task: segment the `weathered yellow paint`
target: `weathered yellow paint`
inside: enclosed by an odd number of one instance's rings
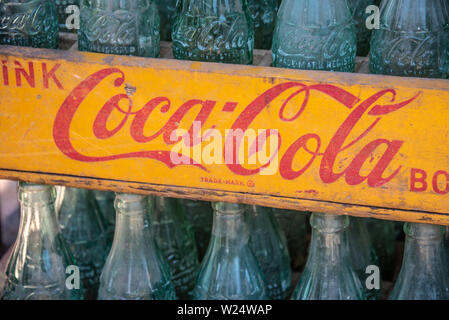
[[[449,194],[446,190],[449,179],[448,117],[449,113],[449,81],[291,70],[262,67],[224,65],[159,59],[148,59],[34,49],[22,49],[20,55],[14,47],[0,47],[0,60],[5,62],[0,72],[0,177],[112,190],[214,200],[238,201],[279,207],[376,217],[388,219],[429,222],[449,225]],[[319,136],[320,146],[313,162],[303,174],[294,179],[286,173],[275,169],[271,175],[255,174],[243,175],[232,172],[226,164],[208,164],[192,151],[192,158],[203,165],[205,170],[191,165],[171,167],[141,152],[174,150],[160,135],[147,143],[130,133],[140,117],[130,113],[122,128],[110,136],[93,130],[95,120],[106,101],[116,95],[123,94],[119,106],[123,110],[127,109],[126,94],[132,102],[132,112],[137,112],[148,102],[157,97],[164,97],[170,101],[170,107],[161,112],[162,105],[156,106],[145,125],[143,135],[149,136],[157,132],[182,105],[193,98],[202,101],[213,110],[203,123],[202,134],[212,127],[224,136],[247,107],[268,90],[289,82],[292,86],[270,102],[262,101],[263,109],[250,125],[249,129],[273,129],[278,131],[281,138],[278,161],[282,160],[291,146],[302,136],[310,137],[306,147],[311,152],[299,151],[293,159],[293,171],[301,169],[311,158]],[[331,141],[339,128],[346,128],[349,115],[367,99],[382,90],[391,90],[376,102],[384,108],[370,106],[344,142],[343,146],[362,135],[356,142],[337,154],[335,164],[331,167],[323,160],[325,151],[337,148]],[[83,100],[68,127],[61,125],[68,116],[63,107],[71,93],[80,83],[95,73],[115,67],[116,72],[106,77]],[[279,114],[283,104],[299,87],[294,84],[325,86],[310,88],[308,103],[300,116],[292,121],[281,120]],[[411,191],[411,169],[428,174],[426,191]],[[303,92],[292,98],[285,108],[284,119],[293,118],[300,108],[305,96]],[[179,123],[181,129],[189,129],[202,106],[196,104]],[[353,162],[362,151],[377,140],[380,145],[366,154],[360,172],[361,180],[357,180],[358,169]],[[115,109],[108,118],[106,128],[112,131],[123,120],[124,114]],[[34,88],[21,73],[21,67],[29,74],[29,62],[34,68]],[[54,78],[48,77],[48,89],[43,78],[43,62],[49,72],[59,64]],[[389,162],[382,158],[386,153],[387,144],[398,147]],[[55,138],[55,131],[69,132],[69,139],[63,143],[60,136]],[[387,166],[381,176],[372,172],[380,162]],[[68,142],[85,158],[75,156],[67,150]],[[333,178],[331,173],[337,174],[349,167],[353,169],[348,174]],[[405,105],[393,111],[384,106],[401,103]],[[258,168],[261,163],[249,164],[246,157],[244,168]],[[383,184],[381,179],[392,175],[398,167],[399,173]],[[92,161],[92,157],[110,157],[108,161]],[[118,73],[123,71],[124,83],[113,83],[122,76]],[[68,111],[79,99],[65,105]],[[21,86],[17,85],[16,73],[21,77]],[[436,172],[438,177],[434,187],[432,179]],[[370,185],[363,176],[371,176]],[[202,141],[203,150],[210,142]],[[58,88],[56,78],[64,89]],[[86,86],[80,93],[90,91]],[[5,84],[6,70],[9,84]],[[120,158],[116,155],[131,153]]]

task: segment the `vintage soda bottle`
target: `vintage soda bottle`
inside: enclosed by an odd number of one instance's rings
[[[276,219],[279,224],[284,235],[285,235],[288,246],[291,263],[293,270],[301,270],[306,261],[307,239],[307,225],[310,214],[309,212],[304,212],[291,210],[279,209],[275,208],[273,211]]]
[[[77,32],[76,25],[76,19],[79,19],[79,0],[56,0],[56,6],[58,17],[59,27],[59,31],[64,32]],[[78,14],[78,17],[75,16]]]
[[[370,44],[372,29],[367,27],[367,19],[369,19],[370,13],[367,13],[367,7],[374,5],[378,6],[380,4],[380,0],[347,0],[350,8],[356,25],[357,37],[357,55],[364,57],[368,55],[370,48]]]
[[[172,28],[175,16],[176,10],[176,5],[179,0],[156,0],[160,18],[160,41],[171,41]]]
[[[74,286],[70,288],[66,284],[67,277],[73,272],[70,268],[76,268],[77,264],[69,247],[61,235],[54,208],[55,194],[54,187],[50,186],[19,182],[19,199],[21,206],[21,216],[18,236],[6,265],[6,269],[0,294],[0,298],[6,300],[45,300],[82,299],[82,293],[75,280],[69,283]]]
[[[78,33],[78,50],[120,55],[127,55],[149,57],[158,57],[160,48],[159,21],[159,14],[154,0],[80,0],[80,29]]]
[[[283,300],[288,298],[291,293],[291,278],[290,259],[286,241],[278,224],[274,217],[272,208],[256,206],[250,206],[248,211],[247,218],[250,236],[249,240],[250,248],[255,255],[264,274],[266,284],[269,298],[275,300]]]
[[[350,217],[349,240],[349,245],[350,257],[355,271],[359,277],[360,280],[365,291],[365,295],[368,300],[374,300],[382,298],[380,273],[377,283],[369,283],[375,286],[378,285],[378,288],[369,288],[366,283],[369,280],[368,277],[373,274],[370,268],[367,273],[367,267],[372,266],[376,267],[380,269],[379,262],[368,231],[366,223],[366,219],[354,217]]]
[[[388,281],[392,281],[395,272],[396,264],[395,266],[396,249],[395,240],[396,236],[395,231],[395,222],[375,219],[366,219],[367,228],[378,258],[382,279]]]
[[[273,66],[278,67],[297,69],[320,70],[354,72],[357,45],[355,24],[346,0],[284,0],[279,9],[273,40],[272,54],[273,58]]]
[[[195,236],[195,240],[198,252],[199,261],[201,261],[207,249],[210,239],[212,229],[213,211],[211,203],[206,201],[195,200],[179,199],[178,207],[184,212],[184,216],[187,218],[191,225]]]
[[[263,273],[257,260],[248,243],[249,239],[249,231],[247,223],[245,220],[245,206],[241,204],[234,204],[221,202],[213,203],[214,211],[214,215],[212,235],[206,255],[201,264],[196,283],[194,298],[198,300],[261,300],[268,299],[268,294]]]
[[[177,199],[162,197],[154,197],[154,209],[151,215],[151,221],[153,233],[157,244],[167,260],[170,267],[173,282],[178,298],[183,299],[191,299],[198,267],[199,265],[197,249],[192,228],[189,222],[185,217],[182,210],[179,209]]]
[[[405,223],[404,230],[406,236],[404,254],[401,270],[389,298],[391,300],[445,300],[449,299],[449,275],[447,269],[447,254],[444,245],[444,239],[445,229],[443,226],[414,223]]]
[[[102,215],[105,222],[106,226],[107,241],[109,246],[113,244],[112,243],[115,227],[116,214],[114,206],[115,196],[115,192],[97,190],[93,190],[93,193],[98,205],[100,212]]]
[[[150,225],[150,208],[147,197],[140,195],[117,193],[115,204],[117,215],[114,241],[101,275],[98,298],[102,300],[176,300],[175,291],[171,279],[171,274],[167,262],[155,242]]]
[[[0,44],[20,46],[47,48],[57,48],[59,40],[58,33],[58,18],[56,10],[55,1],[39,0],[5,0],[0,2]]]
[[[449,2],[445,0],[384,0],[381,5],[380,29],[373,31],[371,42],[370,63],[370,73],[403,76],[433,78],[449,78]]]
[[[310,219],[310,223],[312,227],[312,237],[307,262],[292,299],[299,300],[354,300],[365,299],[364,289],[352,265],[349,251],[348,236],[349,218],[345,216],[332,215],[320,213],[313,213]]]
[[[277,12],[278,6],[277,0],[247,0],[248,7],[248,11],[251,17],[254,27],[254,48],[259,49],[271,49],[274,28],[275,26]]]
[[[100,275],[107,256],[109,247],[107,241],[106,225],[100,212],[97,203],[91,190],[66,187],[64,194],[64,198],[58,213],[62,235],[70,247],[78,263],[81,279],[83,285],[84,299],[96,299],[97,295]]]
[[[173,52],[176,59],[239,64],[251,64],[253,59],[254,33],[252,22],[250,17],[246,9],[246,2],[242,0],[180,0],[173,28],[172,38],[173,44]]]

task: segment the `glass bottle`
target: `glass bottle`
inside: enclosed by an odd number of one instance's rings
[[[176,296],[171,279],[171,274],[167,262],[163,257],[152,235],[149,218],[149,208],[146,196],[118,193],[116,197],[115,204],[117,215],[114,241],[101,275],[98,298],[102,300],[175,300]]]
[[[306,261],[307,239],[307,224],[310,214],[309,212],[304,212],[291,210],[279,209],[275,208],[273,211],[276,219],[285,235],[288,246],[291,263],[293,270],[301,271]]]
[[[160,46],[159,23],[159,14],[154,0],[80,0],[80,29],[78,33],[78,44],[79,50],[84,51],[96,52],[120,55],[127,55],[149,57],[158,57]]]
[[[116,214],[114,206],[115,194],[114,192],[97,190],[93,190],[93,193],[101,213],[106,224],[106,229],[108,246],[110,247],[112,244],[115,227]]]
[[[274,33],[272,53],[273,57],[273,66],[278,67],[297,69],[320,70],[354,72],[355,66],[357,42],[355,25],[346,0],[284,0],[279,9],[278,16]]]
[[[432,78],[449,78],[449,2],[445,0],[384,0],[381,5],[380,28],[373,30],[371,42],[370,65],[370,72],[377,74]]]
[[[99,280],[100,274],[108,254],[108,246],[107,241],[106,226],[93,194],[92,190],[66,187],[64,194],[64,198],[58,213],[62,235],[70,247],[78,263],[80,269],[81,279],[83,286],[84,298],[89,300],[96,299],[98,290]]]
[[[367,228],[378,258],[379,262],[382,279],[386,281],[392,281],[396,269],[395,260],[396,255],[395,232],[395,222],[375,219],[366,219]]]
[[[67,26],[67,19],[68,19],[70,15],[76,15],[77,11],[75,10],[69,10],[73,8],[70,6],[77,6],[79,11],[79,0],[56,0],[56,6],[58,17],[59,27],[59,31],[64,32],[77,32],[77,30],[75,29],[68,29]]]
[[[254,49],[271,49],[272,43],[273,33],[275,25],[278,6],[277,0],[247,0],[248,6],[248,11],[251,17],[254,27]]]
[[[180,0],[177,10],[176,17],[173,27],[172,39],[173,43],[173,52],[176,59],[200,61],[228,63],[235,64],[251,64],[253,59],[254,33],[252,22],[250,17],[246,9],[246,1],[240,0]]]
[[[176,5],[179,0],[156,0],[160,18],[160,41],[171,41],[172,28],[175,16],[176,10]]]
[[[389,298],[391,300],[445,300],[449,299],[449,275],[447,269],[447,258],[444,243],[444,238],[445,228],[441,226],[416,223],[405,223],[404,230],[406,236],[404,254],[401,270]]]
[[[349,250],[348,237],[349,218],[346,216],[342,216],[319,213],[312,213],[310,220],[312,228],[312,237],[307,262],[293,296],[293,300],[366,300],[363,287],[351,263]]]
[[[273,214],[272,208],[256,206],[250,206],[248,211],[247,218],[250,236],[249,241],[250,248],[255,255],[263,272],[268,292],[269,298],[275,300],[283,300],[288,298],[291,293],[291,278],[290,259],[285,238]]]
[[[350,217],[349,238],[349,245],[350,257],[355,271],[359,277],[361,283],[365,290],[365,295],[368,300],[382,299],[381,285],[381,281],[379,281],[379,289],[369,289],[366,285],[366,279],[372,274],[366,272],[368,266],[376,266],[380,269],[380,265],[369,234],[366,223],[366,219],[354,217]]]
[[[367,56],[370,50],[370,41],[371,37],[372,29],[368,28],[366,24],[368,18],[371,14],[366,13],[366,10],[369,6],[374,5],[379,6],[381,0],[347,0],[352,13],[354,20],[356,24],[357,36],[357,56]]]
[[[195,236],[195,240],[197,247],[199,262],[203,258],[210,240],[212,228],[213,212],[212,206],[210,202],[205,201],[195,200],[179,199],[178,207],[183,210],[185,216],[189,221],[192,227]]]
[[[197,300],[261,300],[268,299],[268,294],[263,273],[255,256],[249,246],[249,233],[248,226],[245,220],[245,206],[241,204],[234,204],[221,202],[213,203],[214,215],[212,235],[206,255],[201,264],[196,283],[194,298]]]
[[[167,260],[170,267],[173,282],[178,298],[183,299],[191,299],[198,267],[199,265],[197,249],[192,228],[190,224],[177,204],[177,199],[161,197],[154,197],[154,209],[151,216],[151,224],[156,243]]]
[[[58,18],[56,10],[55,1],[39,0],[4,0],[0,2],[0,44],[9,45],[46,48],[57,48],[59,40],[58,33]]]
[[[55,194],[54,187],[50,186],[19,182],[19,199],[21,206],[21,218],[18,236],[8,260],[0,294],[0,298],[4,300],[45,300],[78,299],[82,298],[82,291],[76,288],[76,282],[74,289],[69,289],[66,282],[70,272],[66,273],[68,267],[77,265],[70,249],[61,235],[54,208]]]

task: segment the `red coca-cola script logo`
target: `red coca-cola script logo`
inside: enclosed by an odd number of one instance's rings
[[[358,185],[366,181],[369,186],[376,187],[383,185],[395,177],[400,172],[401,167],[389,168],[405,141],[393,140],[381,137],[368,142],[366,137],[378,124],[383,117],[409,105],[419,97],[420,93],[402,101],[397,101],[397,92],[393,89],[386,89],[378,92],[364,100],[341,88],[330,84],[316,84],[308,85],[291,81],[276,85],[259,95],[237,116],[230,129],[246,131],[261,113],[282,94],[292,92],[281,105],[278,116],[281,121],[288,122],[298,121],[309,103],[310,97],[315,94],[323,94],[331,98],[349,114],[337,128],[334,135],[326,145],[320,135],[312,132],[304,134],[286,148],[283,154],[279,154],[279,173],[283,179],[290,180],[296,179],[306,172],[314,162],[321,158],[319,174],[322,183],[332,183],[343,177],[348,185]],[[131,97],[124,93],[115,95],[107,99],[96,116],[92,128],[94,136],[98,139],[107,139],[112,137],[123,128],[126,123],[130,124],[130,135],[137,144],[145,144],[161,136],[168,150],[150,150],[101,156],[89,156],[81,153],[74,147],[70,138],[71,124],[77,111],[83,106],[83,102],[102,81],[112,78],[114,87],[119,87],[125,84],[125,73],[117,68],[106,68],[90,75],[77,86],[67,97],[58,110],[53,127],[53,137],[58,148],[68,157],[77,161],[88,162],[110,161],[127,158],[146,158],[159,161],[171,168],[180,165],[172,162],[170,147],[179,142],[181,138],[173,140],[171,134],[179,125],[187,113],[194,107],[202,107],[193,121],[204,124],[214,110],[220,106],[222,111],[232,114],[238,103],[233,101],[220,102],[211,100],[189,99],[178,107],[173,106],[169,97],[159,96],[152,98],[140,108],[135,108]],[[225,164],[232,173],[242,176],[258,175],[269,163],[250,168],[237,161]],[[336,159],[339,154],[357,143],[365,145],[355,154],[347,167],[336,173]],[[157,113],[166,114],[171,110],[175,110],[167,122],[163,124],[159,130],[150,135],[145,135],[144,128],[151,116],[157,117]],[[365,162],[371,157],[372,153],[380,147],[384,150],[380,158],[368,174],[362,175],[361,170]],[[362,118],[372,118],[366,129],[354,139],[348,141],[354,128]],[[305,151],[310,156],[307,162],[300,168],[293,168],[293,159],[300,150]],[[287,116],[286,105],[296,97],[303,97],[294,116]],[[121,122],[112,129],[108,129],[107,123],[114,109],[123,115]],[[223,146],[225,155],[227,147],[238,151],[240,141],[235,142],[233,137],[227,137]],[[185,163],[202,170],[209,171],[204,165],[187,158]],[[118,105],[126,101],[128,108],[122,108]],[[279,132],[279,151],[282,143],[282,138]],[[189,132],[193,132],[193,123]],[[390,174],[385,176],[387,168]],[[309,145],[315,146],[312,150]]]

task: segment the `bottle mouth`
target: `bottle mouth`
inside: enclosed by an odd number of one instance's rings
[[[334,233],[343,231],[348,228],[349,224],[349,217],[344,215],[339,215],[319,213],[312,213],[310,220],[310,224],[312,228],[321,233]]]
[[[56,198],[56,190],[53,185],[48,185],[38,184],[20,181],[18,190],[19,192],[19,200],[22,205],[26,205],[33,202],[54,202]]]
[[[421,223],[405,223],[403,229],[406,235],[409,237],[420,240],[427,240],[441,237],[446,233],[445,227],[438,225],[427,224]]]
[[[114,206],[117,211],[124,212],[128,213],[138,211],[142,211],[142,209],[147,210],[149,206],[149,198],[145,195],[125,193],[116,193],[114,204]]]
[[[33,183],[29,182],[19,181],[19,189],[23,189],[29,191],[41,191],[53,188],[53,186],[49,185]]]

